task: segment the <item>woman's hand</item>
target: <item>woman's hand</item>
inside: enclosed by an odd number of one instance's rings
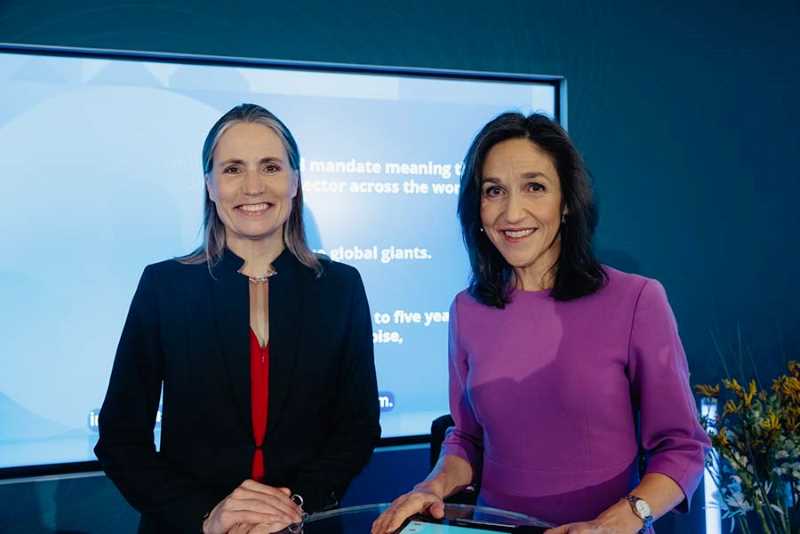
[[[283,531],[286,527],[286,525],[280,524],[257,524],[255,525],[243,523],[239,523],[229,530],[227,534],[270,534]]]
[[[564,525],[545,531],[545,534],[627,534],[632,531],[622,530],[595,524],[594,522],[580,522],[578,523],[572,523]]]
[[[276,530],[259,530],[256,532],[276,532],[293,523],[300,523],[302,518],[302,510],[290,499],[291,491],[287,488],[276,488],[259,483],[252,480],[246,480],[229,495],[215,506],[203,523],[203,534],[225,534],[243,524],[252,527],[258,525],[263,528]]]
[[[621,501],[605,511],[592,521],[571,523],[547,530],[544,534],[636,534],[642,528],[643,524],[642,520],[635,515],[627,502]]]
[[[440,519],[444,516],[444,502],[440,492],[435,489],[429,482],[416,486],[414,490],[399,497],[392,502],[391,506],[380,515],[372,525],[371,534],[383,534],[392,532],[399,528],[405,519],[417,513],[427,512],[435,518]]]

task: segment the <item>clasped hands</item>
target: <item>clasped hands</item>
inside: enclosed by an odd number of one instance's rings
[[[291,499],[291,490],[287,488],[276,488],[251,480],[246,480],[213,508],[203,523],[203,534],[266,534],[278,532],[293,524],[302,523],[303,513],[302,508]]]

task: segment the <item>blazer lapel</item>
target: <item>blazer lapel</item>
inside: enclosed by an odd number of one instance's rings
[[[269,397],[267,439],[276,426],[280,422],[287,396],[294,383],[302,325],[304,303],[308,286],[306,279],[309,275],[287,248],[273,263],[277,274],[269,279],[269,340],[270,354]]]
[[[248,279],[237,272],[243,264],[243,260],[226,249],[223,257],[214,269],[216,279],[212,279],[212,308],[215,319],[216,335],[226,371],[228,380],[241,422],[249,434],[251,428],[250,405],[249,321]]]

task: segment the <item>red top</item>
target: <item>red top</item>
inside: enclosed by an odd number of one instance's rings
[[[256,447],[254,453],[252,463],[252,480],[263,481],[264,475],[264,466],[263,445],[267,424],[268,402],[269,366],[269,345],[261,347],[257,337],[250,328],[250,353],[251,387],[251,418],[254,442]]]

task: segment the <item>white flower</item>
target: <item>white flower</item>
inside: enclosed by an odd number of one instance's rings
[[[748,512],[753,510],[753,507],[745,498],[742,492],[735,492],[725,497],[725,502],[729,508],[738,509],[744,512]]]

